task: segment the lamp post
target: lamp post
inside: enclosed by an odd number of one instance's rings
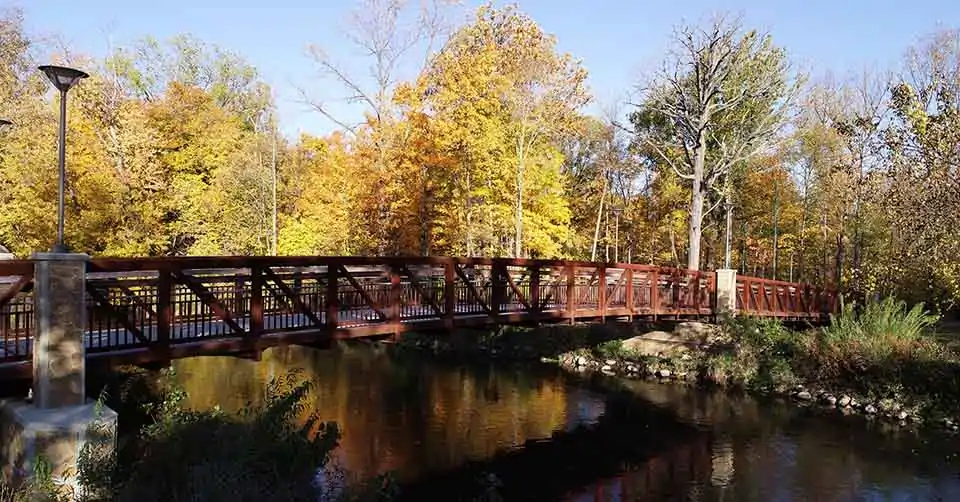
[[[64,206],[66,174],[65,167],[65,159],[66,113],[67,109],[66,104],[67,92],[80,80],[89,76],[87,73],[73,68],[51,65],[44,65],[37,68],[43,72],[60,93],[60,107],[58,157],[59,178],[58,185],[58,228],[57,241],[52,251],[56,253],[65,253],[69,251],[64,242]]]
[[[612,211],[615,217],[615,247],[614,251],[615,257],[614,262],[619,264],[619,217],[621,213],[622,209],[618,208],[614,208]]]

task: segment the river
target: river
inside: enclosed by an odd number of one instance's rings
[[[506,500],[873,501],[960,500],[960,464],[955,455],[960,444],[954,439],[880,430],[881,426],[853,417],[827,417],[783,403],[650,382],[573,377],[550,365],[468,365],[388,354],[387,350],[358,346],[343,349],[325,350],[285,346],[267,351],[259,362],[222,356],[176,360],[177,377],[188,393],[190,407],[237,409],[247,402],[262,399],[265,382],[292,369],[302,369],[316,384],[312,403],[323,419],[339,422],[344,434],[333,463],[357,479],[393,471],[408,500],[468,500],[486,485],[497,483]]]

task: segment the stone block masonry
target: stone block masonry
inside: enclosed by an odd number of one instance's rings
[[[0,400],[0,457],[3,475],[7,482],[16,485],[34,474],[37,462],[42,461],[48,464],[54,480],[68,490],[76,491],[77,460],[84,446],[91,441],[98,448],[115,448],[117,415],[112,409],[89,402],[82,405],[66,406],[55,408],[39,408],[30,403],[16,400]]]
[[[737,271],[733,269],[718,269],[716,272],[716,293],[717,297],[716,304],[716,308],[718,312],[735,312],[737,309],[737,301],[736,297],[737,291]]]

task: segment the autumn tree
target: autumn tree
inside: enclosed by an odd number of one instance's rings
[[[400,190],[397,178],[404,176],[398,172],[399,157],[407,147],[408,132],[402,123],[394,96],[395,87],[400,83],[403,65],[412,63],[417,67],[422,66],[447,30],[447,13],[453,2],[445,0],[428,0],[412,4],[405,0],[360,0],[350,13],[344,34],[347,41],[365,57],[366,69],[362,72],[338,60],[325,47],[310,45],[309,54],[320,74],[341,90],[340,95],[322,95],[315,90],[301,88],[302,99],[316,111],[352,136],[352,140],[375,153],[369,158],[377,178],[371,188],[373,207],[363,209],[368,226],[377,229],[376,253],[383,254],[392,246],[391,252],[397,253],[395,235],[402,230],[401,219],[391,213],[391,208],[403,205],[392,196]],[[331,104],[337,102],[359,107],[363,111],[362,120],[356,121],[339,114]]]
[[[557,53],[555,37],[544,33],[534,21],[511,6],[499,11],[488,5],[480,10],[475,28],[480,31],[476,36],[482,43],[497,46],[499,58],[497,69],[511,84],[501,98],[510,118],[516,163],[515,229],[513,252],[515,257],[523,256],[523,231],[526,170],[531,151],[543,144],[554,144],[565,135],[573,133],[580,124],[579,110],[589,102],[590,98],[585,86],[586,72],[571,55]]]
[[[417,84],[423,112],[429,117],[439,158],[451,159],[436,167],[448,166],[456,172],[440,175],[452,181],[440,200],[447,200],[456,213],[446,214],[447,222],[463,229],[459,236],[467,253],[558,256],[568,238],[569,211],[566,204],[563,178],[559,168],[563,158],[557,146],[562,136],[572,131],[579,124],[578,108],[589,99],[584,88],[585,71],[569,56],[556,53],[554,39],[543,33],[531,19],[512,6],[499,10],[488,5],[480,8],[473,21],[456,32],[423,73]],[[513,220],[512,228],[506,228],[502,222]]]

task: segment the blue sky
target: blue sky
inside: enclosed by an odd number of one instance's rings
[[[830,71],[839,77],[868,68],[889,69],[900,62],[904,49],[923,35],[944,27],[960,27],[960,3],[956,0],[813,0],[797,1],[725,0],[721,1],[693,0],[674,2],[663,0],[520,0],[515,2],[547,31],[557,36],[560,49],[581,58],[590,73],[590,84],[597,99],[595,109],[620,99],[641,77],[662,62],[673,27],[684,21],[697,21],[715,12],[728,11],[742,15],[747,25],[770,31],[780,45],[786,47],[797,65],[818,76]],[[96,56],[104,55],[110,47],[128,45],[147,34],[161,39],[185,32],[244,55],[274,88],[284,132],[291,135],[299,131],[321,133],[334,126],[299,102],[298,88],[306,88],[314,95],[333,98],[341,93],[328,81],[318,79],[305,50],[312,43],[323,47],[339,61],[355,64],[354,70],[363,70],[362,62],[342,35],[353,0],[4,0],[24,8],[28,31],[37,36],[60,36],[73,50]],[[456,20],[464,19],[480,1],[466,0]],[[409,64],[405,74],[410,75],[417,70]],[[340,112],[357,114],[355,110],[344,109]]]

